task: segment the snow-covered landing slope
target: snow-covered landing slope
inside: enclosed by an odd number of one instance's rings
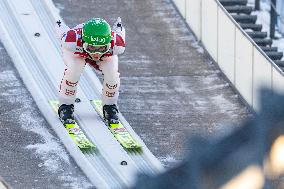
[[[76,115],[82,128],[87,134],[90,139],[97,145],[98,149],[96,152],[82,153],[72,141],[49,105],[47,100],[52,100],[57,98],[58,85],[61,79],[64,68],[64,65],[61,58],[59,44],[54,35],[53,27],[55,22],[59,17],[51,1],[25,0],[0,0],[0,31],[1,39],[4,45],[14,62],[16,67],[44,116],[54,129],[74,159],[93,184],[99,188],[121,188],[131,186],[135,181],[135,177],[137,173],[155,174],[163,170],[161,164],[151,153],[125,120],[121,117],[124,122],[124,124],[134,137],[138,141],[143,145],[143,153],[139,154],[134,154],[128,153],[124,150],[105,126],[94,110],[89,101],[96,98],[100,98],[101,94],[101,85],[95,75],[89,67],[87,67],[81,79],[77,95],[83,102],[76,104]],[[121,166],[120,163],[123,159],[128,162],[128,166]]]

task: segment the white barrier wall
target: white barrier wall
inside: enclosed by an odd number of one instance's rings
[[[202,28],[201,32],[201,36],[202,40],[206,46],[207,51],[211,54],[212,58],[217,62],[217,50],[218,30],[218,7],[216,3],[214,1],[202,0],[202,5],[205,4],[207,5],[201,9],[202,13],[201,20],[201,28]]]
[[[273,91],[277,92],[278,93],[284,93],[284,82],[283,75],[274,67],[272,67],[272,87]]]
[[[252,62],[253,52],[253,46],[251,43],[244,35],[240,30],[236,30],[236,37],[235,44],[236,48],[235,57],[235,71],[234,69],[235,75],[235,86],[236,88],[247,102],[248,104],[252,106],[253,105],[252,100],[252,96],[253,80],[253,66]]]
[[[255,111],[259,111],[259,89],[263,87],[271,89],[275,92],[284,94],[284,80],[283,73],[250,38],[234,20],[230,15],[217,0],[173,0],[177,7],[196,36],[203,44],[207,51],[216,62],[220,68],[246,101]]]
[[[186,17],[185,18],[188,24],[195,34],[198,39],[201,39],[201,0],[186,0],[186,14],[185,12]],[[174,0],[176,2],[181,0]]]
[[[234,25],[224,12],[219,8],[218,11],[218,39],[217,43],[218,53],[218,61],[216,61],[223,72],[234,85],[235,83],[235,76],[234,72],[235,68],[235,45],[234,41],[235,41],[236,30]]]
[[[259,95],[259,91],[261,87],[266,87],[272,89],[272,68],[273,68],[272,64],[268,63],[267,64],[267,59],[255,48],[257,47],[252,47],[254,48],[253,55],[254,61],[253,59],[254,64],[252,65],[254,66],[253,71],[253,105],[254,109],[259,110],[260,106],[259,108],[258,100],[260,96]],[[282,74],[281,77],[283,78]],[[283,84],[282,87],[284,86]]]
[[[175,4],[179,10],[179,11],[184,18],[186,17],[186,0],[173,0]]]

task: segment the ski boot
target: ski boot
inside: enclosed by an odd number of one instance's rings
[[[119,122],[118,114],[119,112],[117,107],[114,103],[113,105],[104,105],[103,108],[103,114],[105,121],[109,124],[118,124]]]
[[[74,113],[73,115],[74,109],[74,105],[72,104],[69,105],[63,104],[58,108],[58,112],[59,118],[64,125],[67,124],[75,124]]]

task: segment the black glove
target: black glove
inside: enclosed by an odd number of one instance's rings
[[[61,26],[61,21],[59,20],[55,22],[57,23],[60,28]]]
[[[120,31],[118,30],[122,31],[122,26],[121,19],[119,16],[113,26],[113,30],[116,31]]]

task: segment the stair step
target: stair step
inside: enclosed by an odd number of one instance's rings
[[[247,5],[248,1],[246,0],[219,0],[219,1],[223,6],[227,6],[240,5]]]
[[[254,24],[240,23],[239,25],[244,29],[250,29],[254,31],[261,31],[262,29],[262,25],[260,24]]]
[[[283,52],[266,52],[267,56],[273,60],[281,60],[283,56]]]
[[[251,13],[253,10],[253,8],[248,6],[236,5],[238,6],[224,6],[225,9],[230,13],[234,13],[241,14],[239,13],[247,14],[251,14]]]
[[[261,49],[266,52],[267,50],[268,52],[271,51],[269,52],[278,51],[278,48],[276,47],[272,47],[260,46]]]
[[[267,45],[271,46],[273,41],[271,40],[273,39],[267,39],[269,38],[264,39],[258,38],[253,38],[253,39],[257,45],[258,44],[260,46],[267,46]]]
[[[242,23],[246,23],[255,24],[256,20],[257,20],[257,16],[255,15],[232,15],[232,16],[237,22]]]
[[[284,71],[284,67],[279,66],[279,68],[280,68],[283,73]]]
[[[274,60],[275,64],[279,66],[280,67],[284,68],[284,61],[282,60],[275,60],[275,62]]]
[[[267,36],[267,32],[262,32],[256,31],[254,32],[245,32],[252,38],[266,38]]]

